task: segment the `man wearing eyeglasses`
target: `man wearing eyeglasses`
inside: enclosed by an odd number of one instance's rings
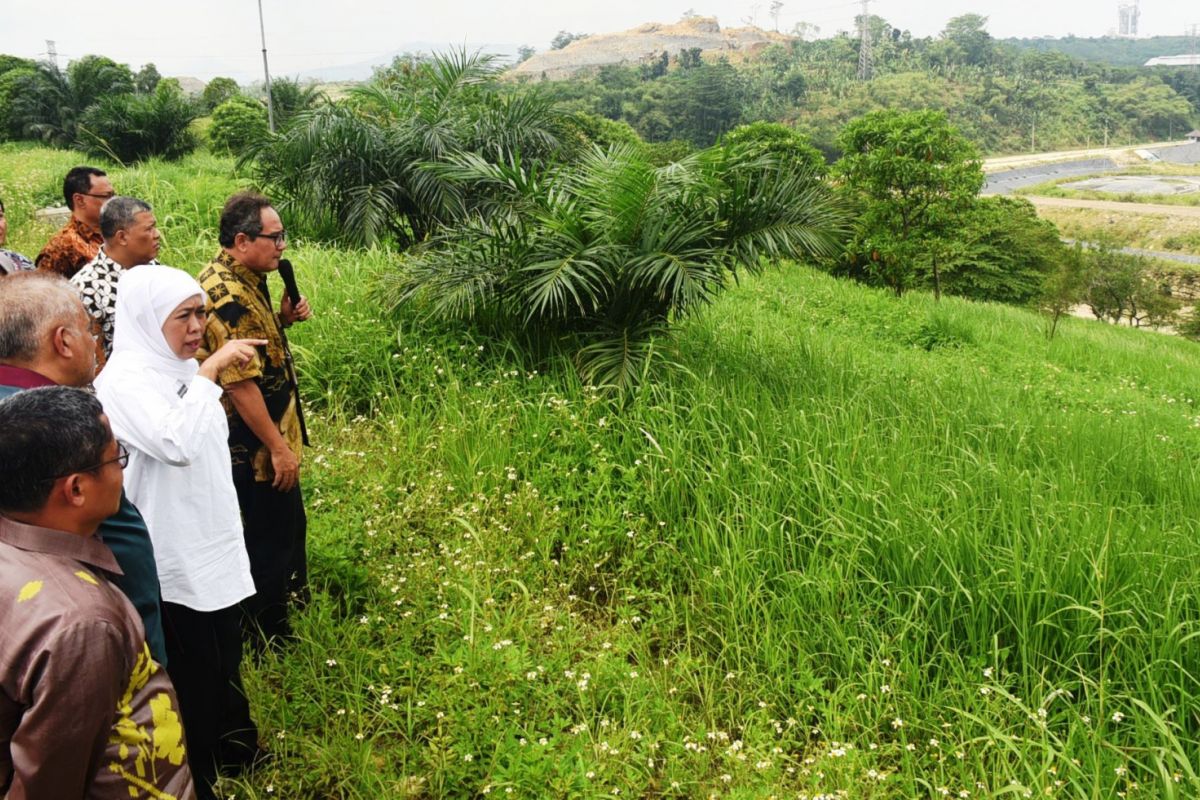
[[[47,244],[36,257],[35,264],[38,270],[53,272],[69,278],[95,257],[104,241],[100,229],[100,212],[104,203],[115,195],[112,183],[103,170],[89,166],[76,166],[67,173],[63,186],[64,201],[71,212],[71,219]]]
[[[224,206],[219,225],[220,253],[197,276],[209,299],[205,341],[198,356],[202,361],[232,339],[259,339],[267,342],[249,363],[227,367],[219,373],[228,420],[231,461],[256,594],[242,602],[250,644],[257,649],[274,637],[287,638],[291,631],[287,616],[289,598],[307,596],[306,519],[299,480],[301,449],[306,442],[297,383],[284,329],[313,315],[306,298],[296,304],[283,292],[277,313],[273,310],[267,276],[278,269],[288,241],[279,215],[264,195],[246,192],[233,195]]]
[[[127,453],[117,444],[100,404],[93,395],[75,388],[47,387],[21,392],[0,402],[0,632],[0,795],[12,798],[50,798],[71,800],[149,797],[195,800],[195,792],[187,761],[177,697],[166,673],[152,658],[134,608],[109,578],[122,572],[112,553],[95,534],[98,526],[120,506]]]
[[[48,386],[87,387],[93,382],[95,372],[96,344],[90,333],[90,317],[69,282],[55,275],[36,272],[23,272],[0,278],[0,399],[24,390]],[[146,639],[156,661],[165,665],[167,659],[161,616],[160,587],[153,547],[144,519],[136,507],[122,494],[120,509],[100,524],[99,535],[115,556],[122,572],[112,580],[129,598],[142,618]]]

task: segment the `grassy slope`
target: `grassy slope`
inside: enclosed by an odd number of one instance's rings
[[[639,796],[815,797],[845,790],[852,797],[990,796],[1187,797],[1200,793],[1196,558],[1197,348],[1188,341],[1072,320],[1049,342],[1039,319],[1020,310],[914,296],[898,299],[794,267],[747,283],[681,328],[676,355],[682,364],[625,409],[615,407],[560,368],[534,371],[501,343],[383,317],[369,299],[370,281],[393,257],[300,246],[292,253],[320,316],[295,332],[307,395],[314,400],[314,447],[306,462],[313,573],[324,588],[299,620],[300,644],[247,670],[253,706],[278,759],[252,778],[225,784],[238,797]],[[209,255],[212,232],[197,225],[232,184],[227,162],[201,161],[114,176],[120,189],[134,185],[173,220],[166,259],[187,265]],[[28,163],[51,156],[0,149],[0,192],[9,201]],[[19,220],[14,244],[33,239]]]

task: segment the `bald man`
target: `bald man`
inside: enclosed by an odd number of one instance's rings
[[[0,278],[0,399],[22,390],[55,385],[74,387],[89,387],[95,373],[96,344],[92,334],[92,320],[74,288],[65,278],[46,272],[23,272]],[[142,619],[147,642],[156,661],[166,664],[166,653],[160,613],[160,591],[152,544],[143,517],[122,492],[119,510],[100,524],[99,536],[112,552],[123,573],[113,581],[130,599]]]

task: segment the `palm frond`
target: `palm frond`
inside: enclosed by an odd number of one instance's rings
[[[604,328],[590,332],[587,337],[590,341],[578,350],[576,356],[577,368],[584,379],[592,385],[612,389],[622,393],[630,391],[640,385],[649,371],[657,352],[656,337],[667,334],[665,325],[658,323]]]

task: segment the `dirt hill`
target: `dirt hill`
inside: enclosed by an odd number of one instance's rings
[[[536,54],[512,70],[512,75],[552,79],[566,78],[581,70],[595,69],[607,65],[634,64],[659,56],[664,50],[673,58],[682,50],[700,48],[704,57],[750,55],[775,43],[787,43],[791,37],[753,27],[721,29],[715,17],[696,17],[674,24],[648,23],[624,32],[592,35],[574,42],[559,50],[552,50]]]

